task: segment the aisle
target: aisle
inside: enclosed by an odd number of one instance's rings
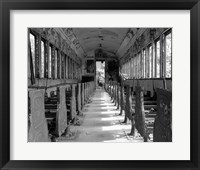
[[[124,116],[119,116],[120,110],[117,110],[117,106],[114,106],[114,103],[112,103],[111,99],[107,92],[106,93],[104,89],[97,89],[91,99],[92,103],[86,104],[83,110],[83,123],[79,126],[73,126],[71,127],[71,131],[75,133],[75,137],[70,140],[66,140],[62,139],[62,142],[143,142],[142,138],[137,135],[139,134],[136,134],[135,138],[131,137],[127,135],[130,131],[131,127],[130,123],[126,124],[122,124],[123,120],[124,120]]]

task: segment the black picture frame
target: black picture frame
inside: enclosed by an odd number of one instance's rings
[[[117,0],[98,0],[94,1],[90,0],[61,0],[57,1],[49,0],[0,0],[0,68],[0,165],[1,169],[99,169],[150,169],[191,169],[195,170],[200,169],[200,118],[199,111],[200,107],[199,103],[199,97],[200,69],[198,69],[200,65],[199,52],[200,47],[199,43],[200,35],[200,4],[199,0]],[[156,161],[158,160],[150,161],[107,161],[56,161],[29,161],[21,160],[23,161],[10,160],[10,14],[10,10],[43,10],[47,9],[56,10],[86,9],[101,10],[99,9],[108,10],[106,9],[119,10],[121,9],[126,10],[130,9],[135,10],[162,10],[166,9],[173,10],[190,10],[191,21],[190,24],[191,31],[190,35],[191,39],[191,43],[190,50],[191,48],[190,58],[191,63],[190,68],[191,68],[190,93],[191,94],[190,101],[190,105],[191,125],[190,129],[191,133],[190,145],[191,157],[190,161]],[[143,154],[149,154],[148,152]],[[122,155],[118,156],[122,158]],[[183,136],[184,132],[182,132]]]

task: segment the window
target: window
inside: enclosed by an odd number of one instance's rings
[[[155,44],[153,44],[152,49],[152,76],[153,78],[156,77],[155,74],[156,70],[156,66],[154,65],[156,65],[155,52]]]
[[[124,74],[126,74],[126,62],[124,65]]]
[[[137,78],[136,71],[137,73],[137,65],[136,60],[136,56],[134,56],[133,60],[134,58],[134,77]]]
[[[127,60],[126,67],[126,73],[128,77],[129,74],[129,64]]]
[[[152,76],[152,45],[150,45],[149,48],[149,78],[153,77]]]
[[[52,68],[51,66],[52,69],[51,70],[51,75],[54,80],[55,78],[55,49],[53,45],[52,47],[51,56],[52,54],[51,59],[52,63],[51,61]]]
[[[61,69],[60,61],[61,63],[60,56],[60,52],[58,50],[57,57],[57,78],[60,79],[61,78],[60,75],[60,67]]]
[[[49,56],[48,61],[48,78],[51,78],[52,77],[51,72],[52,74],[51,70],[52,72],[52,46],[49,46],[49,53],[48,58]]]
[[[156,43],[156,77],[159,78],[160,76],[160,68],[161,70],[160,63],[160,41],[159,39]]]
[[[77,70],[78,72],[77,68],[77,64],[75,62],[75,77],[77,80]]]
[[[40,36],[38,39],[34,34],[30,34],[31,54],[32,52],[35,57],[37,54],[41,54],[40,55],[37,60],[38,60],[37,66],[38,70],[40,67],[40,71],[36,70],[34,72],[38,73],[36,74],[40,73],[40,78],[44,78],[63,79],[68,78],[68,74],[71,73],[71,79],[73,75],[74,77],[74,78],[78,76],[77,69],[76,71],[77,65],[77,64],[73,62],[70,58],[66,56],[64,52],[62,52],[53,45],[51,44],[49,44],[49,42],[42,38],[40,39]],[[34,59],[35,62],[34,62],[36,66],[36,59]],[[67,59],[68,61],[70,63],[67,63]],[[40,40],[40,44],[39,41],[39,39]],[[39,44],[40,46],[37,45]],[[39,49],[40,51],[37,50]]]
[[[72,61],[70,57],[69,59],[69,67],[70,79],[72,79]]]
[[[139,78],[138,76],[139,68],[138,58],[138,54],[137,53],[135,57],[136,61],[136,77]]]
[[[72,77],[74,80],[75,72],[74,65],[74,61],[72,59]]]
[[[131,78],[134,78],[134,61],[132,57],[131,62]]]
[[[77,76],[77,72],[76,63],[74,63],[74,75],[75,73],[74,78],[76,79]]]
[[[140,77],[143,78],[143,62],[144,64],[143,59],[144,59],[143,56],[143,51],[141,51],[140,54],[140,65],[141,63],[140,69],[141,73],[140,71]]]
[[[65,59],[66,63],[66,70],[65,68],[66,75],[67,80],[69,78],[68,75],[68,58],[67,55]]]
[[[55,66],[55,70],[54,68],[55,72],[55,79],[57,79],[57,60],[58,54],[58,50],[56,48],[55,53],[55,58],[54,56],[55,60],[55,65],[54,63]]]
[[[145,79],[146,75],[146,53],[144,48],[143,53],[143,76]]]
[[[45,74],[45,43],[42,39],[41,42],[41,65],[40,78],[44,78]]]
[[[129,58],[128,65],[128,76],[130,79],[130,73],[131,71],[130,72],[131,68],[130,65],[131,67],[130,62],[131,60]]]
[[[142,70],[141,69],[142,67],[141,60],[142,62],[141,57],[141,51],[138,55],[138,78],[139,78],[143,77],[141,76]]]
[[[33,69],[33,73],[35,77],[35,63],[36,63],[35,59],[36,45],[35,46],[36,42],[36,39],[35,34],[34,36],[31,32],[29,35],[30,40],[30,44],[32,59]]]
[[[148,50],[147,48],[146,55],[146,78],[149,78],[149,55]]]
[[[48,60],[49,59],[48,54],[48,50],[47,52],[48,48],[47,43],[45,43],[45,78],[48,78],[48,69],[49,65]]]
[[[171,72],[172,68],[171,70],[172,60],[172,37],[171,32],[169,33],[165,36],[165,51],[166,65],[166,77],[171,77]]]
[[[127,61],[127,75],[129,78],[129,61]]]
[[[68,56],[68,78],[71,79],[71,75],[69,74],[71,74],[70,70],[71,66],[70,64],[71,64],[70,62],[70,58]]]
[[[137,54],[135,58],[136,60],[136,78],[138,78],[138,56]]]
[[[65,55],[63,54],[61,54],[61,78],[64,79],[65,77]]]
[[[137,53],[136,56],[136,77],[139,78],[139,58]]]

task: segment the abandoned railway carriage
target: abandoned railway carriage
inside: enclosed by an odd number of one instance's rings
[[[172,142],[172,32],[173,28],[28,28],[28,121],[28,142],[132,142],[136,141],[143,142]]]

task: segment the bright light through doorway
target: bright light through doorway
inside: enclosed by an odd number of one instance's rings
[[[105,61],[96,61],[96,82],[97,86],[95,87],[99,88],[103,87],[103,86],[105,82]]]

